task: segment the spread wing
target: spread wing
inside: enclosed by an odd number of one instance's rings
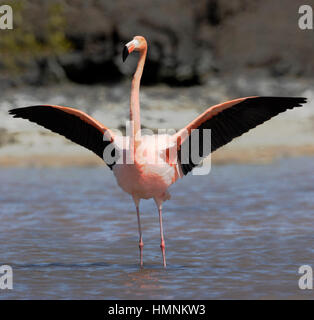
[[[228,143],[233,139],[254,128],[282,112],[296,107],[300,107],[306,102],[306,98],[294,97],[248,97],[230,101],[210,107],[203,113],[184,128],[174,135],[175,146],[177,149],[177,156],[179,164],[184,176],[200,163],[193,163],[192,158],[191,143],[193,143],[191,136],[194,129],[199,129],[198,133],[199,135],[198,144],[199,156],[204,158],[222,146]],[[211,129],[211,146],[205,150],[203,148],[204,129]],[[180,152],[184,149],[189,152]]]
[[[38,105],[9,110],[9,113],[15,118],[20,118],[27,119],[63,136],[72,141],[90,150],[104,160],[111,169],[115,163],[112,159],[115,158],[117,151],[114,145],[114,136],[110,129],[109,129],[85,113],[76,109],[61,106],[47,105]],[[108,160],[104,158],[104,149],[110,145],[114,147],[110,149],[112,158]]]

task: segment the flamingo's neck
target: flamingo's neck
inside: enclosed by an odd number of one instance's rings
[[[136,71],[133,78],[132,82],[130,102],[130,110],[131,132],[131,140],[135,150],[137,146],[140,139],[141,134],[140,109],[139,96],[140,82],[146,58],[147,49],[146,47],[140,51],[140,55]]]

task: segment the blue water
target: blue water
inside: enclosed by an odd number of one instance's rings
[[[170,188],[172,199],[164,204],[164,227],[168,268],[163,270],[160,248],[158,213],[152,200],[141,202],[141,214],[144,244],[144,268],[139,268],[138,236],[136,215],[131,199],[118,188],[111,172],[106,168],[0,168],[0,265],[7,264],[13,267],[13,290],[0,290],[0,299],[222,299],[250,299],[281,298],[314,299],[314,291],[298,289],[298,269],[302,264],[314,265],[314,158],[297,158],[280,160],[268,165],[232,165],[214,166],[209,176],[187,176]]]

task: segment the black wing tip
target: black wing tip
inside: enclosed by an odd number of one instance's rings
[[[17,113],[22,109],[26,109],[24,108],[13,108],[15,109],[11,109],[7,112],[9,112],[9,114],[13,114]]]
[[[291,103],[295,103],[302,104],[307,103],[307,98],[303,97],[282,97],[282,99],[285,100],[293,102]],[[280,99],[281,97],[277,97]]]
[[[308,98],[302,97],[297,97],[294,99],[296,99],[298,103],[302,105],[303,104],[307,103],[308,102]]]
[[[46,107],[50,105],[33,105],[35,106],[30,106],[19,108],[10,109],[8,112],[10,115],[13,115],[13,117],[18,117],[23,114],[28,113],[28,111],[32,111],[37,108]]]
[[[14,108],[16,109],[12,109],[7,112],[15,118],[19,116],[21,109],[25,109],[23,108]]]
[[[282,102],[285,103],[285,102],[291,104],[291,106],[295,107],[299,107],[303,106],[303,104],[307,103],[307,98],[303,97],[282,97]],[[280,97],[277,98],[280,100]]]
[[[308,98],[302,97],[291,97],[269,96],[258,96],[254,97],[250,97],[247,99],[258,99],[277,100],[287,101],[299,103],[307,103]]]
[[[22,108],[19,108],[11,109],[8,111],[10,115],[11,115],[15,118],[21,117],[21,115],[26,111],[24,110],[28,108],[26,107]]]
[[[299,97],[295,99],[295,102],[298,104],[295,106],[300,107],[301,107],[309,101],[306,100],[308,99],[303,97]]]
[[[302,97],[289,97],[271,96],[258,96],[254,97],[250,97],[244,101],[253,99],[257,99],[261,102],[268,103],[274,103],[277,105],[286,105],[287,110],[288,109],[292,109],[296,107],[301,107],[308,102],[308,98]]]

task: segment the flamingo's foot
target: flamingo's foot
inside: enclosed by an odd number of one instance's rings
[[[140,257],[140,265],[142,268],[143,264],[143,250],[144,244],[142,240],[141,239],[139,243]]]
[[[166,264],[165,249],[165,244],[164,240],[162,240],[160,246],[162,252],[163,260],[163,264],[164,268],[166,268]]]

